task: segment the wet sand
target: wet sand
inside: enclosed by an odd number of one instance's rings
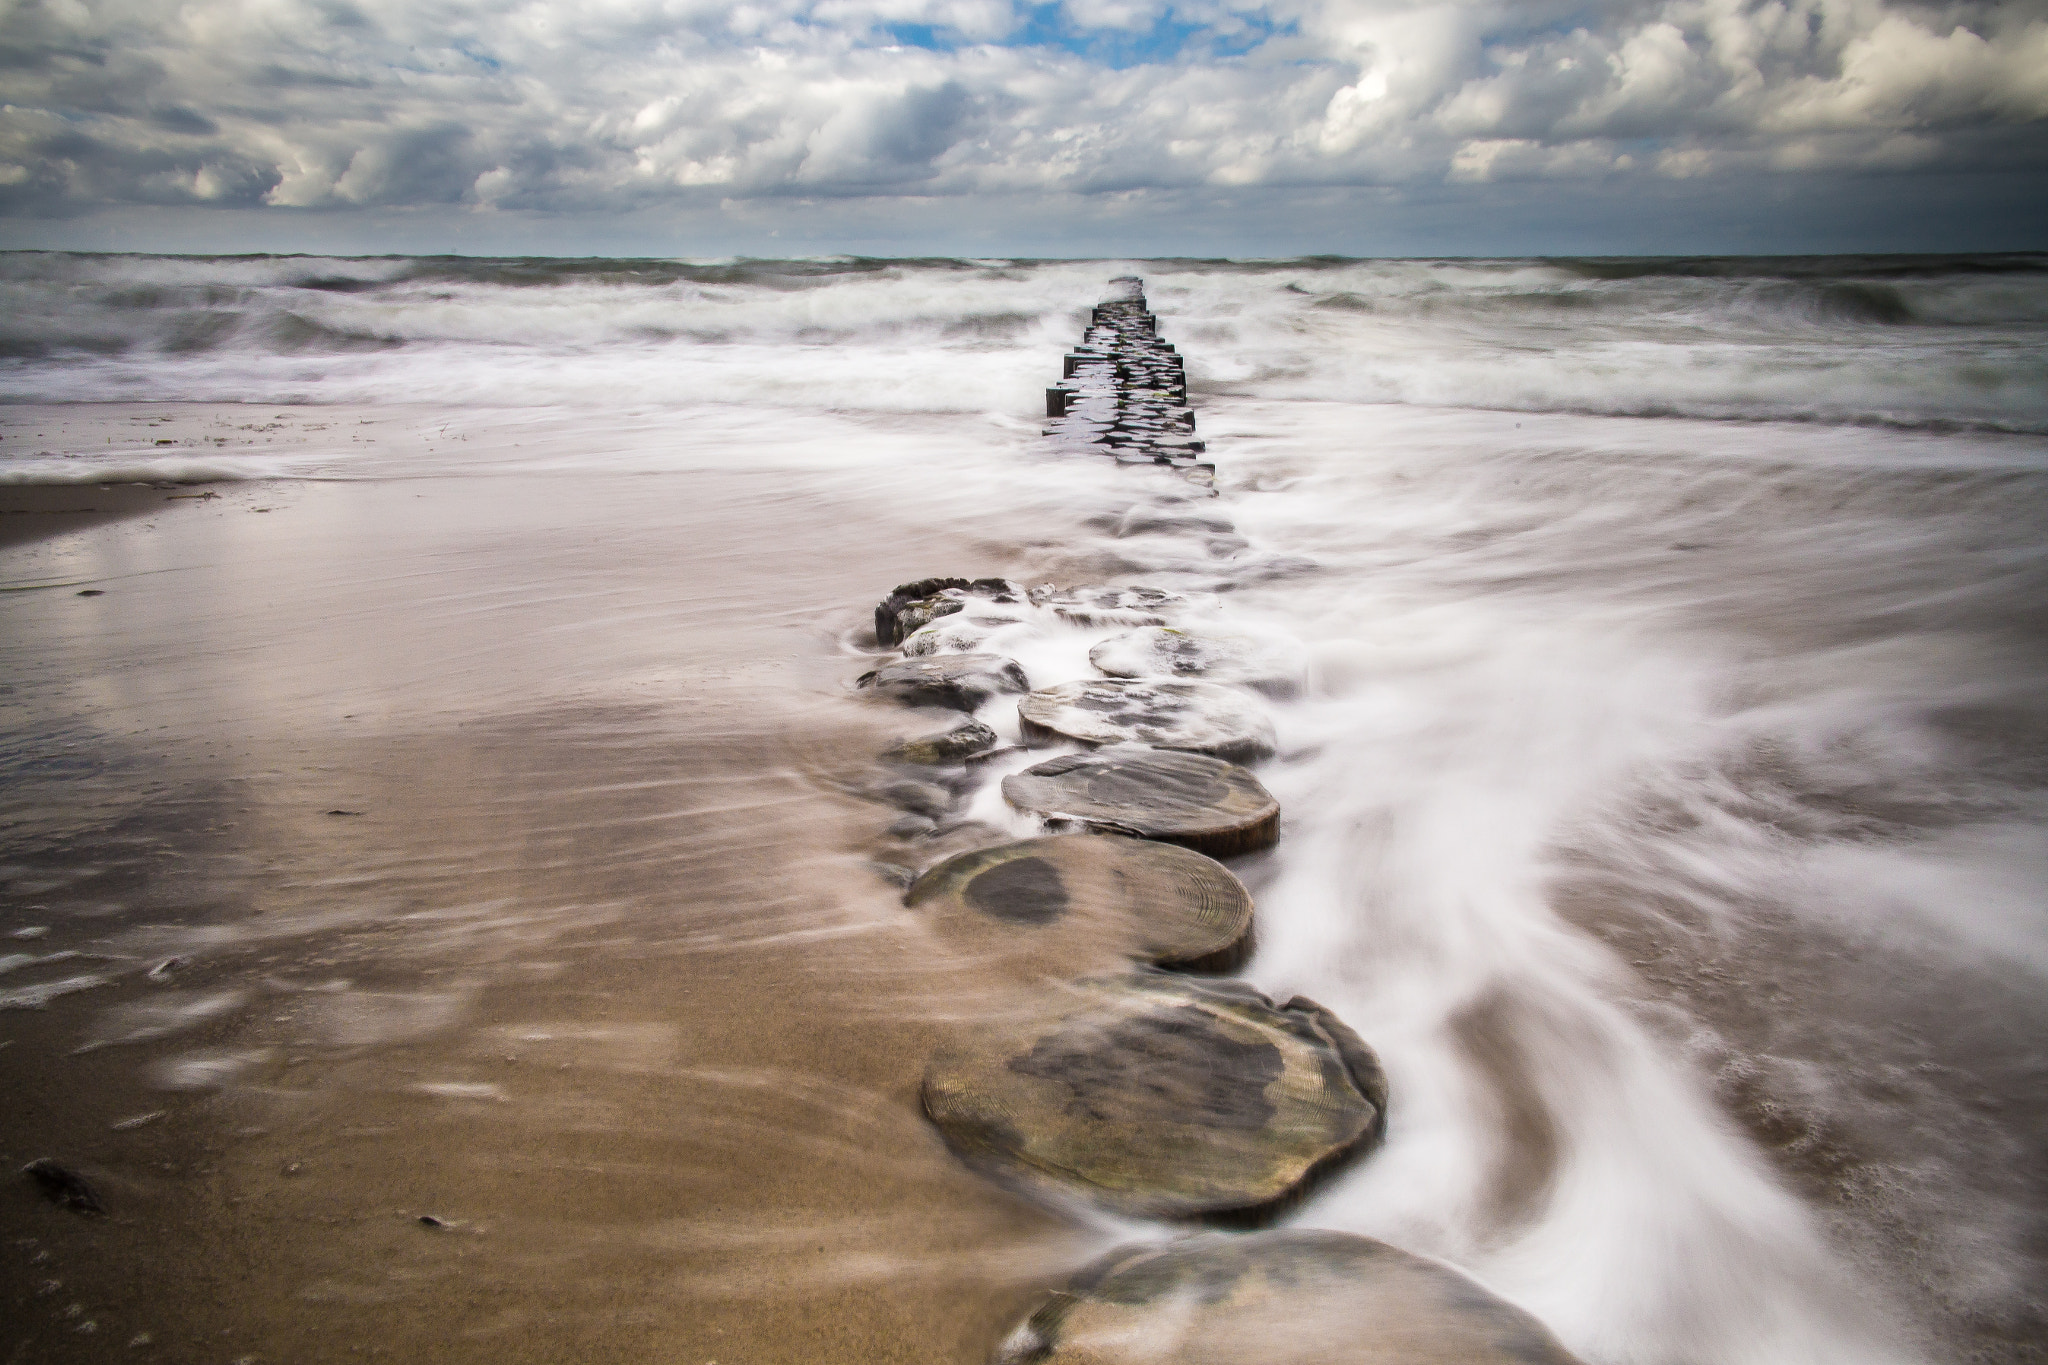
[[[0,552],[0,577],[73,576],[111,584],[102,599],[28,592],[5,599],[4,804],[0,806],[1,1161],[55,1157],[94,1184],[110,1215],[84,1219],[7,1180],[0,1282],[6,1360],[663,1360],[737,1362],[978,1360],[1033,1293],[1090,1255],[1106,1236],[1025,1204],[958,1167],[917,1113],[916,1085],[937,1029],[989,998],[987,971],[928,935],[875,864],[895,811],[847,793],[891,739],[945,723],[859,703],[844,685],[864,665],[843,642],[888,585],[932,571],[1015,572],[992,548],[1046,529],[989,521],[936,533],[920,508],[845,480],[701,474],[224,485],[187,515],[107,521]]]
[[[146,484],[0,485],[0,550],[89,528],[112,520],[168,512],[184,501],[206,499],[212,490]],[[80,586],[78,584],[26,585],[32,588]],[[11,589],[24,585],[8,584]]]

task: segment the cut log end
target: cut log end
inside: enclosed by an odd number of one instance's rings
[[[1373,1145],[1380,1110],[1359,1090],[1333,1042],[1297,1011],[1282,1010],[1244,983],[1143,972],[1076,983],[1056,1014],[977,1030],[934,1058],[922,1089],[926,1112],[963,1158],[1027,1188],[1049,1187],[1143,1216],[1261,1222],[1290,1206],[1308,1184]]]
[[[1227,857],[1271,846],[1278,839],[1280,806],[1249,771],[1233,763],[1193,753],[1125,746],[1057,757],[1003,779],[1002,794],[1012,806],[1043,818],[1053,828],[1098,829],[1176,844],[1215,857]]]
[[[1086,961],[1091,952],[1102,967],[1121,960],[1199,971],[1227,971],[1248,955],[1253,921],[1252,899],[1242,883],[1222,865],[1193,851],[1143,840],[1070,833],[1015,842],[958,853],[925,871],[905,894],[905,906],[921,911],[936,925],[1003,946],[1012,945],[1047,962]]]
[[[1412,1365],[1423,1360],[1448,1365],[1580,1365],[1541,1322],[1456,1271],[1374,1240],[1330,1231],[1288,1229],[1238,1236],[1203,1234],[1172,1242],[1119,1248],[1086,1267],[1041,1302],[997,1348],[993,1365],[1136,1365],[1164,1360],[1199,1361],[1204,1365]]]

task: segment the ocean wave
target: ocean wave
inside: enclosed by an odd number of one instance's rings
[[[1616,280],[1668,277],[1728,279],[1739,278],[1834,278],[1846,275],[1886,278],[1933,278],[1974,275],[2048,275],[2048,252],[1978,254],[1778,256],[1654,258],[1550,258],[1556,267],[1592,278]]]
[[[868,412],[1032,411],[1050,366],[1109,274],[1142,272],[1202,391],[1340,402],[2020,431],[2048,430],[2048,256],[1608,259],[1051,262],[834,258],[799,261],[499,258],[163,257],[10,252],[0,259],[0,397],[11,401],[415,401],[504,406],[659,403],[699,399]]]
[[[289,460],[248,457],[189,457],[183,456],[90,458],[47,456],[12,459],[0,464],[0,486],[67,486],[140,483],[185,484],[258,481],[299,475],[302,471]]]
[[[394,348],[406,344],[398,337],[330,326],[297,313],[285,312],[268,319],[269,343],[279,350],[288,352],[381,350]]]

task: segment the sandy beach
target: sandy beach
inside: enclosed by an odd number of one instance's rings
[[[7,825],[17,947],[70,957],[42,1007],[8,1014],[0,1156],[15,1165],[56,1152],[102,1190],[111,1214],[93,1222],[11,1192],[19,1237],[0,1264],[27,1360],[89,1360],[145,1335],[157,1360],[315,1359],[848,1361],[974,1359],[1029,1297],[1101,1238],[962,1171],[918,1116],[914,1095],[937,1019],[985,1000],[990,981],[922,933],[872,863],[894,810],[844,794],[877,750],[918,725],[850,700],[841,636],[862,623],[851,593],[954,563],[1005,572],[958,531],[939,538],[896,498],[839,497],[760,474],[190,485],[215,497],[164,504],[158,487],[9,490],[12,504],[119,506],[6,547],[0,581],[68,585],[6,598],[11,730],[46,737],[8,776]],[[124,426],[133,413],[70,411],[69,421]],[[195,428],[242,413],[182,411]]]

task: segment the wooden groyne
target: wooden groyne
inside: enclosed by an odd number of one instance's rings
[[[1060,449],[1105,454],[1123,463],[1164,465],[1185,470],[1204,480],[1213,482],[1214,465],[1199,460],[1207,445],[1195,436],[1195,414],[1189,405],[1185,365],[1173,346],[1159,337],[1156,316],[1149,310],[1139,279],[1125,276],[1111,283],[1121,288],[1118,296],[1095,306],[1082,343],[1065,356],[1063,380],[1046,391],[1047,435]]]
[[[956,1032],[930,1059],[921,1092],[925,1114],[964,1163],[1033,1198],[1172,1222],[1247,1229],[1296,1206],[1310,1189],[1382,1143],[1390,1111],[1387,1081],[1374,1050],[1328,1008],[1299,996],[1280,1003],[1228,976],[1250,956],[1257,926],[1249,892],[1220,861],[1271,846],[1281,835],[1281,807],[1249,768],[1276,750],[1267,697],[1290,695],[1295,680],[1258,642],[1207,632],[1182,594],[1140,585],[1021,585],[999,578],[936,577],[898,586],[875,609],[875,648],[894,652],[858,681],[868,695],[956,719],[952,728],[894,745],[873,791],[906,811],[891,836],[934,841],[904,900],[938,930],[964,923],[1044,968],[1040,995]],[[1002,1365],[1127,1365],[1160,1360],[1271,1365],[1573,1365],[1543,1325],[1451,1270],[1363,1237],[1326,1233],[1203,1234],[1114,1253],[1052,1292],[994,1352]],[[1202,460],[1182,357],[1161,336],[1138,279],[1117,279],[1047,394],[1047,437],[1057,451],[1167,468],[1214,492],[1214,465]],[[962,810],[1005,758],[1002,798],[1040,828],[1039,838],[940,849]],[[1094,678],[1037,686],[1005,645],[1038,634],[1087,632]],[[1118,526],[1235,539],[1228,518],[1189,512],[1182,494],[1137,503]],[[1081,942],[1124,963],[1121,971],[1064,971]],[[1011,707],[1022,746],[1003,747],[996,728]],[[1025,767],[1025,747],[1061,750]]]

